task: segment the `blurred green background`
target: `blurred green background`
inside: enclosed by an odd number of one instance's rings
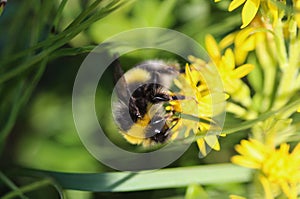
[[[45,68],[41,73],[40,79],[33,85],[33,78],[41,66],[37,65],[0,84],[0,112],[2,132],[0,165],[3,171],[18,167],[24,167],[69,172],[104,172],[113,170],[94,159],[83,146],[76,132],[72,115],[72,89],[77,71],[88,52],[83,52],[72,55],[56,54],[56,56],[50,56]],[[223,1],[217,4],[212,1],[202,0],[137,0],[127,2],[118,9],[110,13],[102,19],[90,25],[76,36],[56,50],[77,48],[92,47],[117,33],[134,28],[151,26],[169,28],[183,33],[193,38],[202,45],[205,34],[210,33],[219,38],[236,29],[240,23],[239,12],[227,13],[228,1]],[[51,1],[33,0],[29,2],[24,0],[18,1],[8,1],[0,20],[0,51],[1,57],[0,74],[1,78],[26,61],[30,60],[37,51],[25,54],[22,58],[6,64],[5,60],[34,45],[62,32],[92,1],[68,0],[60,16],[55,18],[61,1],[55,0]],[[197,147],[194,143],[183,156],[168,167],[188,166],[215,163],[229,162],[230,157],[234,154],[233,147],[245,133],[229,135],[226,139],[220,139],[222,149],[219,153],[214,151],[204,158],[199,160]],[[100,81],[110,86],[99,89],[96,95],[98,116],[102,126],[113,140],[124,147],[132,147],[124,141],[121,135],[116,132],[116,128],[112,120],[110,107],[111,91],[113,83],[111,71],[107,71],[107,76]],[[72,198],[182,198],[186,192],[186,188],[182,188],[124,193],[91,193],[76,191],[68,191],[67,195]],[[126,69],[143,60],[151,58],[165,59],[164,55],[160,53],[153,53],[137,52],[121,58],[122,63]],[[239,185],[218,185],[206,186],[209,195],[219,198],[228,198],[228,186],[239,191]],[[38,190],[31,194],[31,198],[53,198],[58,197],[53,189]],[[18,105],[18,99],[24,99],[16,97],[20,88],[30,88],[33,86],[23,104]],[[0,195],[9,190],[2,183],[0,189]],[[21,184],[28,181],[14,176],[15,180]],[[45,197],[45,192],[49,193],[49,197]]]

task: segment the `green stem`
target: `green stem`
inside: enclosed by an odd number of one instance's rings
[[[276,46],[276,54],[278,59],[279,65],[282,70],[288,66],[288,57],[286,48],[285,43],[283,32],[283,24],[281,20],[282,19],[279,19],[276,26],[274,30],[274,38]]]
[[[256,49],[256,54],[260,64],[263,71],[264,78],[262,95],[263,97],[260,107],[259,111],[262,112],[269,110],[272,102],[272,95],[274,91],[274,88],[275,84],[274,84],[276,77],[276,68],[277,70],[276,64],[272,56],[271,56],[266,43],[259,43]]]
[[[24,87],[24,81],[21,81],[19,84],[19,88],[15,89],[17,90],[14,98],[13,105],[10,110],[9,115],[8,113],[8,118],[6,122],[4,128],[3,126],[0,132],[0,151],[2,151],[2,147],[4,147],[4,144],[5,140],[13,126],[15,120],[18,114],[18,112],[20,108],[20,103],[19,99],[22,98],[22,90]]]
[[[188,114],[180,113],[180,117],[183,119],[185,119],[198,122],[204,123],[208,124],[212,122],[212,121],[209,120],[204,118],[200,118],[196,116]]]
[[[300,99],[298,99],[283,107],[278,110],[274,111],[269,111],[260,115],[255,119],[246,121],[236,125],[237,126],[231,126],[230,128],[221,130],[217,130],[215,131],[216,132],[210,131],[210,135],[213,135],[228,134],[236,133],[244,130],[249,129],[259,122],[263,121],[276,114],[280,114],[280,115],[283,119],[285,116],[290,114],[291,112],[295,112],[295,111],[299,106],[300,108]],[[202,132],[201,135],[191,136],[187,138],[179,139],[175,141],[179,143],[183,141],[189,142],[196,141],[197,139],[205,137],[207,134],[207,132]],[[200,119],[196,117],[192,118],[190,118],[194,121],[199,121]]]
[[[29,199],[25,196],[24,196],[22,191],[7,177],[4,173],[0,171],[0,179],[10,188],[15,192],[16,196],[18,196],[23,199]]]
[[[53,52],[49,58],[49,60],[52,60],[59,57],[66,56],[75,56],[79,54],[88,53],[92,51],[93,49],[97,47],[98,46],[82,46],[84,47],[68,48],[58,49],[57,51]]]
[[[289,59],[287,65],[283,66],[281,66],[282,72],[282,77],[280,80],[279,86],[277,94],[274,105],[273,109],[277,109],[283,106],[290,100],[294,93],[295,93],[296,89],[295,90],[296,85],[298,70],[298,63],[300,54],[299,47],[299,42],[296,35],[297,33],[297,27],[295,22],[291,21],[291,28],[289,32],[290,33],[289,52]]]
[[[250,120],[242,123],[233,128],[223,130],[222,133],[229,134],[244,130],[250,128],[257,123],[263,121],[272,116],[275,114],[279,114],[282,116],[286,114],[286,113],[290,113],[291,111],[295,112],[298,107],[300,107],[300,99],[298,99],[283,107],[275,111],[269,111],[260,115],[259,117],[253,120]]]
[[[58,26],[58,24],[63,12],[63,10],[68,0],[62,0],[59,6],[56,14],[53,21],[53,27],[55,30]]]
[[[85,29],[91,24],[107,15],[121,6],[123,4],[118,4],[116,3],[116,5],[109,5],[112,7],[105,7],[100,11],[96,14],[92,15],[81,24],[77,24],[77,23],[82,21],[82,16],[86,16],[92,13],[86,13],[86,11],[82,11],[85,12],[81,14],[73,21],[77,21],[71,24],[62,32],[56,35],[49,37],[45,40],[32,47],[29,48],[13,56],[8,57],[8,59],[3,60],[5,61],[0,62],[0,66],[3,66],[8,64],[32,52],[42,48],[46,49],[50,47],[55,43],[62,41],[64,41],[63,44],[65,44],[83,30]],[[92,6],[89,6],[88,10],[90,11],[94,9],[95,8],[89,8]],[[114,2],[119,2],[117,1],[112,1]],[[72,35],[71,39],[70,35]],[[81,27],[84,26],[84,28]]]
[[[26,89],[24,92],[22,92],[24,88],[25,84],[23,80],[20,84],[20,87],[15,97],[15,103],[14,101],[13,106],[11,109],[11,111],[8,117],[8,120],[5,125],[0,132],[0,146],[4,147],[3,146],[7,136],[8,136],[15,122],[19,112],[22,107],[26,104],[30,97],[33,91],[40,79],[46,67],[47,62],[46,58],[41,64],[38,70],[35,74],[35,75],[31,81],[31,83]],[[2,150],[1,148],[0,151]]]
[[[14,12],[14,14],[12,18],[10,19],[13,20],[9,23],[9,27],[0,27],[3,28],[7,28],[8,31],[7,32],[5,35],[1,35],[1,37],[3,37],[7,38],[7,42],[0,55],[1,55],[1,59],[3,59],[12,57],[11,55],[13,54],[12,51],[16,46],[18,42],[19,41],[15,38],[18,38],[18,34],[20,33],[20,29],[18,28],[22,27],[23,29],[24,20],[30,10],[30,8],[31,4],[26,1],[23,1],[22,4],[20,0],[19,2],[21,3],[16,7],[18,7],[17,12]],[[0,65],[1,70],[4,66],[4,64],[0,64]]]
[[[36,182],[33,183],[25,186],[20,187],[19,190],[19,191],[12,191],[2,197],[1,199],[10,199],[15,197],[19,195],[19,192],[20,191],[23,193],[30,192],[46,186],[51,185],[52,185],[52,181],[49,179],[46,179]]]
[[[44,46],[45,50],[33,57],[29,60],[18,67],[7,72],[7,73],[0,77],[0,84],[7,81],[33,66],[37,63],[43,59],[48,56],[57,49],[62,46],[68,42],[78,34],[82,31],[87,28],[94,22],[102,18],[107,15],[114,10],[118,8],[123,4],[118,4],[113,7],[105,8],[103,8],[102,12],[97,13],[93,15],[88,19],[85,21],[81,23],[79,27],[75,26],[76,27],[68,28],[67,30],[60,34],[58,38],[56,37],[50,37],[46,44],[50,46]],[[41,47],[41,44],[36,45]],[[51,40],[55,38],[54,41]],[[53,41],[50,43],[48,42]],[[22,54],[24,53],[23,51]]]
[[[77,26],[89,15],[94,11],[103,0],[97,0],[93,3],[87,8],[82,12],[80,14],[66,29],[67,30],[72,27],[76,27]]]

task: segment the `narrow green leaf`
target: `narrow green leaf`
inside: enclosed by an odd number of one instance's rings
[[[48,59],[52,60],[59,57],[66,56],[74,56],[79,54],[88,53],[90,52],[98,46],[82,46],[84,47],[68,48],[63,48],[58,50],[51,54],[50,58]]]
[[[188,186],[193,183],[205,185],[209,184],[237,182],[248,182],[251,178],[251,170],[231,164],[220,164],[216,165],[198,166],[189,167],[171,168],[152,171],[145,171],[137,173],[129,172],[119,172],[97,173],[66,173],[46,171],[33,171],[36,172],[41,172],[54,178],[63,188],[68,189],[89,191],[96,192],[119,192],[145,190],[182,187]]]
[[[45,40],[39,43],[34,46],[12,56],[5,60],[0,60],[0,65],[6,65],[32,52],[41,48],[44,49],[42,52],[34,56],[30,59],[17,67],[12,69],[5,74],[0,76],[0,83],[4,82],[27,70],[35,64],[40,61],[59,48],[68,42],[77,35],[81,32],[87,28],[93,23],[98,20],[106,16],[117,9],[123,5],[123,2],[118,0],[114,0],[105,7],[104,7],[96,13],[90,16],[83,21],[82,17],[92,13],[84,13],[80,15],[73,21],[73,25],[69,25],[67,29],[60,33],[56,35],[49,37]],[[95,9],[91,8],[87,10],[91,11]],[[82,22],[80,24],[76,25],[78,22]]]
[[[57,12],[53,21],[53,28],[56,29],[57,27],[63,12],[65,6],[68,0],[62,0],[58,8]]]
[[[2,150],[2,148],[6,139],[14,125],[17,118],[18,114],[22,107],[26,104],[39,81],[46,67],[48,59],[44,59],[40,64],[39,67],[31,80],[30,79],[31,83],[28,85],[25,84],[25,81],[20,81],[14,101],[13,105],[9,114],[8,117],[6,124],[4,125],[0,131],[0,153]]]

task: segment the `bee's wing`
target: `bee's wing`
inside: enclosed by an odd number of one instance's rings
[[[113,63],[114,69],[114,78],[115,90],[119,99],[123,102],[127,102],[129,101],[130,95],[129,89],[125,78],[124,76],[124,72],[121,66],[120,62],[118,58],[117,57]],[[127,104],[129,103],[125,103]]]

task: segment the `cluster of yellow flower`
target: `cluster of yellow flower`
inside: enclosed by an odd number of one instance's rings
[[[237,155],[232,158],[232,161],[240,165],[251,168],[256,169],[260,171],[257,176],[264,190],[265,198],[270,199],[281,194],[281,191],[288,199],[296,199],[298,195],[300,179],[299,164],[300,166],[300,144],[298,144],[291,153],[289,152],[290,146],[285,143],[280,144],[280,148],[278,149],[262,143],[254,139],[248,140],[242,140],[240,145],[236,145],[236,149],[240,155]]]
[[[258,170],[258,175],[255,175],[263,188],[264,193],[261,193],[261,197],[270,199],[278,197],[283,197],[291,199],[296,199],[299,193],[300,179],[300,144],[297,144],[292,152],[290,152],[290,146],[287,142],[294,143],[300,141],[295,136],[300,133],[296,122],[293,123],[292,116],[299,107],[299,103],[289,104],[296,99],[299,98],[300,80],[299,70],[300,66],[300,36],[299,32],[300,24],[300,17],[299,12],[300,4],[300,0],[293,0],[289,5],[283,0],[279,1],[275,0],[233,0],[228,7],[230,12],[244,3],[242,11],[242,30],[236,33],[235,42],[235,47],[245,49],[245,54],[250,51],[254,50],[254,59],[247,59],[256,65],[254,71],[248,78],[255,92],[251,99],[252,107],[246,107],[248,112],[261,114],[271,110],[276,113],[267,119],[259,122],[252,127],[249,140],[242,140],[240,145],[236,145],[236,149],[239,154],[232,158],[232,162],[242,166]],[[230,110],[241,117],[245,116],[240,114],[234,108]],[[243,57],[239,60],[245,60],[243,55],[236,54],[236,58]],[[242,35],[239,39],[237,35]],[[236,53],[240,53],[237,49]]]
[[[200,151],[200,156],[206,156],[210,149],[220,150],[220,146],[218,140],[218,136],[221,135],[221,127],[213,118],[225,111],[225,102],[228,96],[222,89],[222,81],[215,81],[219,75],[218,71],[202,60],[191,56],[189,58],[192,63],[191,65],[187,64],[185,68],[185,73],[180,75],[175,81],[176,86],[181,90],[181,94],[185,96],[185,100],[180,100],[182,118],[179,125],[185,127],[184,132],[184,136],[187,137],[192,133],[196,136],[196,140]],[[188,118],[184,118],[185,114],[194,117],[194,119]]]
[[[263,198],[271,199],[280,197],[292,199],[296,199],[300,193],[300,144],[296,144],[299,140],[299,122],[293,121],[293,117],[300,106],[299,96],[300,88],[300,0],[287,1],[283,0],[231,0],[228,10],[233,11],[244,3],[241,16],[242,20],[241,29],[226,36],[218,43],[211,35],[207,35],[205,39],[206,49],[212,61],[207,62],[193,57],[190,58],[191,64],[186,66],[186,72],[177,85],[183,91],[185,96],[192,96],[188,106],[182,106],[183,112],[191,112],[199,118],[212,118],[221,112],[220,107],[215,109],[207,104],[218,104],[227,101],[225,110],[244,120],[255,120],[251,128],[249,140],[242,140],[240,144],[236,146],[236,150],[239,154],[232,158],[233,163],[256,170],[257,174],[253,176],[258,179],[252,182],[259,182],[263,192],[255,194]],[[207,153],[205,144],[216,150],[220,149],[216,134],[203,136],[196,139],[201,153]],[[206,74],[211,74],[210,65],[215,65],[219,76],[222,81],[223,92],[215,88],[214,82],[208,82],[210,78]],[[201,132],[206,132],[213,126],[204,122],[196,124],[184,124],[195,127],[186,129],[186,136],[192,131],[197,135],[201,135]],[[241,79],[247,75],[247,83]],[[268,117],[259,117],[268,113]],[[233,195],[232,198],[244,198]],[[193,99],[195,103],[191,105]],[[216,97],[218,100],[213,101]],[[293,150],[289,149],[294,146]]]

